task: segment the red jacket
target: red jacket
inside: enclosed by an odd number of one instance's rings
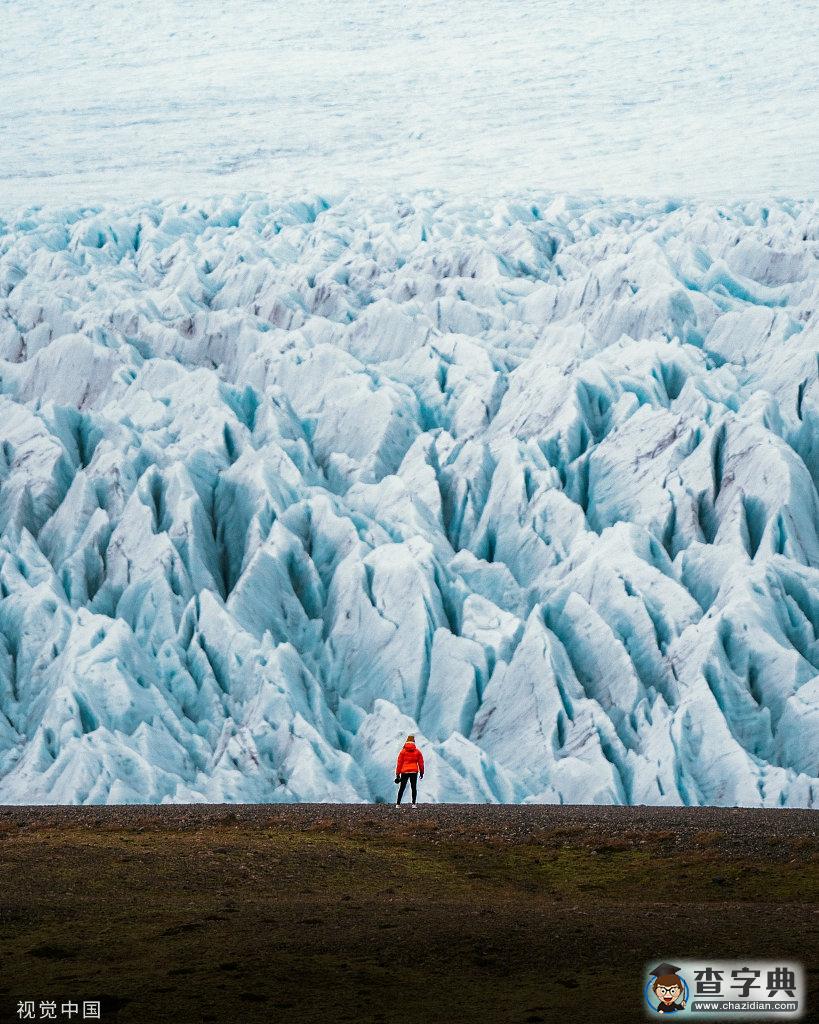
[[[407,741],[404,745],[399,753],[396,768],[396,775],[419,772],[423,775],[424,769],[424,760],[420,751],[413,742]]]

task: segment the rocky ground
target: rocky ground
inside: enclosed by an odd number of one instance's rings
[[[7,807],[0,809],[0,957],[0,1018],[14,1020],[18,999],[103,1000],[103,1019],[121,1022],[290,1021],[465,1021],[520,1022],[588,1020],[614,1023],[641,1019],[640,972],[647,961],[689,956],[792,958],[805,964],[816,1003],[817,818],[812,811],[782,810],[428,805],[397,810],[387,806],[189,805],[185,806]]]

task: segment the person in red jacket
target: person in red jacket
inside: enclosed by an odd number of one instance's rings
[[[396,807],[400,806],[402,798],[408,782],[411,784],[412,806],[416,806],[418,775],[423,780],[424,770],[424,760],[420,750],[416,746],[414,740],[414,734],[409,734],[398,756],[396,766],[396,775],[395,782],[400,783],[396,803]]]

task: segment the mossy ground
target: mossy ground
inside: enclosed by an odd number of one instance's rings
[[[122,1022],[289,1021],[453,1022],[640,1021],[641,1017],[640,970],[647,961],[681,957],[798,959],[808,968],[815,965],[817,880],[815,836],[757,851],[725,849],[720,830],[694,830],[682,847],[672,833],[621,830],[610,837],[584,825],[544,829],[520,842],[483,828],[441,828],[431,812],[387,821],[388,809],[373,809],[372,817],[341,828],[336,815],[317,815],[309,827],[289,828],[280,819],[268,827],[225,821],[189,828],[66,825],[27,827],[0,821],[0,950],[3,966],[0,1000],[2,1019],[15,1020],[18,999],[103,999],[103,1020]]]

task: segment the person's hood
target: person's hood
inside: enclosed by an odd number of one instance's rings
[[[403,749],[410,751],[417,749],[415,743],[411,741],[407,741],[404,745]]]

